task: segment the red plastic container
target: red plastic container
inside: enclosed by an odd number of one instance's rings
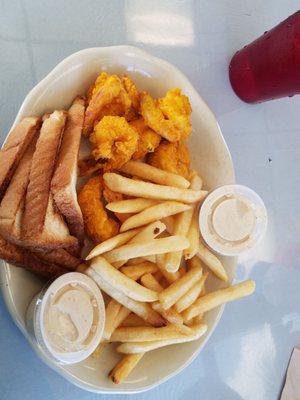
[[[250,103],[256,103],[278,98],[290,96],[300,93],[300,11],[297,12],[263,35],[250,44],[246,46],[235,54],[232,59],[229,66],[229,76],[232,87],[236,94],[244,101]]]

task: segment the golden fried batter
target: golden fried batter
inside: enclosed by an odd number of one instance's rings
[[[189,178],[189,173],[190,159],[189,152],[187,146],[183,142],[179,142],[171,143],[165,141],[159,145],[155,152],[149,155],[148,159],[148,163],[151,165],[169,172],[175,173],[181,175],[187,179]]]
[[[176,88],[167,93],[166,97],[156,102],[148,93],[141,93],[141,113],[147,125],[170,142],[174,142],[186,138],[189,134],[191,130],[191,127],[189,119],[191,109],[187,107],[188,99],[184,96]],[[162,110],[160,107],[161,103]]]
[[[130,110],[132,103],[129,95],[125,89],[121,79],[116,75],[109,75],[105,73],[101,73],[98,77],[93,88],[89,90],[88,96],[91,96],[85,113],[85,117],[83,131],[84,135],[89,135],[92,131],[96,123],[101,120],[104,115],[124,115]]]
[[[127,161],[129,161],[133,154],[137,149],[139,136],[137,130],[131,127],[124,117],[112,116],[105,116],[95,127],[94,132],[90,135],[90,140],[93,146],[93,150],[92,153],[95,159],[102,163],[104,170],[109,170],[121,168]]]
[[[132,103],[132,107],[137,111],[139,110],[140,98],[139,92],[135,84],[129,76],[125,75],[122,78],[122,82],[126,91],[128,94],[130,98]]]
[[[103,184],[101,177],[97,176],[89,179],[87,183],[82,187],[78,195],[78,200],[83,216],[86,234],[96,243],[99,243],[116,235],[119,230],[119,226],[116,221],[108,217],[101,200],[102,196]]]
[[[138,147],[132,157],[135,160],[143,158],[147,153],[152,152],[157,148],[161,140],[161,136],[154,132],[151,128],[147,127],[142,117],[138,119],[130,122],[130,125],[138,131],[139,135]]]
[[[175,126],[180,130],[181,134],[181,141],[187,138],[191,132],[191,126],[190,117],[192,109],[189,101],[188,97],[182,94],[180,89],[175,88],[168,91],[164,97],[158,100],[158,104],[165,117],[172,121]]]

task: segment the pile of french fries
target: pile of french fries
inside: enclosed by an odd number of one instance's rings
[[[93,355],[98,357],[105,344],[111,342],[118,342],[117,351],[124,355],[108,375],[115,384],[124,380],[147,352],[169,345],[196,340],[206,333],[205,313],[220,305],[253,293],[256,284],[250,280],[209,293],[206,292],[205,283],[210,274],[227,283],[228,277],[222,263],[201,241],[198,220],[199,208],[207,193],[202,187],[202,178],[193,170],[189,180],[138,161],[129,161],[120,171],[128,177],[115,173],[104,173],[104,182],[113,191],[131,196],[130,199],[118,201],[107,204],[107,209],[119,213],[127,213],[131,215],[121,226],[119,234],[97,245],[86,258],[90,263],[85,273],[90,276],[109,297],[106,307],[106,321],[102,341]]]

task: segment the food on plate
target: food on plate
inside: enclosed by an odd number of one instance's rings
[[[188,99],[186,96],[182,95],[180,89],[173,89],[166,93],[165,97],[156,101],[147,93],[141,93],[141,113],[147,125],[157,133],[170,142],[175,142],[186,139],[189,135],[191,131],[190,115],[192,110]]]
[[[190,208],[190,206],[186,204],[174,201],[166,201],[161,203],[153,205],[142,211],[128,218],[121,226],[120,230],[121,232],[126,231],[130,229],[136,228],[156,221],[168,216],[176,214],[181,213]]]
[[[22,158],[21,158],[9,185],[1,202],[0,209],[0,233],[4,238],[10,242],[21,245],[22,244],[21,233],[21,225],[24,206],[24,201],[28,184],[33,155],[35,151],[37,137],[34,137],[29,144]]]
[[[145,353],[140,353],[138,354],[127,354],[123,356],[123,357],[109,373],[109,377],[110,377],[113,383],[118,384],[122,382],[130,373],[135,367],[143,356],[144,354]]]
[[[196,209],[196,205],[194,204],[187,210],[175,216],[175,223],[173,231],[173,234],[181,234],[187,237],[190,227],[194,211]],[[172,253],[168,253],[165,258],[165,265],[168,272],[175,272],[179,269],[181,262],[183,253],[181,252]],[[190,178],[190,188],[194,190],[201,190],[202,186],[202,180],[195,171]]]
[[[207,191],[201,190],[182,189],[180,188],[162,185],[155,184],[148,182],[131,179],[127,178],[115,173],[105,173],[103,176],[105,182],[110,189],[130,196],[141,197],[160,200],[174,200],[181,201],[185,203],[194,203],[203,199],[207,195]]]
[[[188,97],[182,94],[181,89],[175,88],[168,91],[164,97],[158,100],[158,105],[161,110],[166,118],[170,121],[177,127],[180,132],[180,139],[182,140],[186,139],[190,134],[192,129],[190,119],[191,114],[192,110]]]
[[[124,260],[125,258],[129,259],[137,257],[143,257],[145,256],[166,253],[170,251],[176,251],[183,250],[188,247],[188,243],[187,239],[183,236],[176,235],[164,238],[156,239],[148,242],[142,243],[134,243],[126,244],[116,249],[110,251],[104,254],[105,259],[111,263]]]
[[[153,273],[157,272],[158,268],[157,268],[156,264],[153,263],[148,261],[144,261],[139,264],[133,265],[127,265],[120,268],[120,271],[128,277],[135,280],[141,279],[141,283],[146,287],[155,291],[159,291],[158,290],[150,288],[149,286],[145,285],[142,279],[147,275],[151,275],[152,277],[151,273]]]
[[[68,112],[66,124],[62,138],[54,175],[51,182],[51,189],[54,201],[56,206],[65,219],[69,228],[70,234],[77,238],[82,245],[84,238],[84,227],[82,213],[77,200],[76,189],[78,156],[84,117],[85,107],[85,102],[83,98],[77,97],[72,104]]]
[[[129,342],[123,343],[117,347],[117,351],[121,353],[129,354],[134,355],[138,353],[139,354],[143,353],[159,348],[173,344],[179,343],[183,343],[199,339],[202,336],[206,333],[207,329],[207,324],[199,324],[192,328],[192,333],[188,335],[184,335],[180,334],[176,337],[172,338],[167,338],[162,340],[144,341]]]
[[[197,282],[181,297],[179,299],[175,304],[174,306],[177,312],[180,313],[183,311],[195,302],[198,297],[199,297],[203,290],[205,282],[208,276],[208,272],[205,272]]]
[[[134,153],[132,157],[133,160],[137,160],[141,159],[147,155],[148,153],[152,153],[158,146],[161,140],[161,136],[155,132],[145,124],[144,118],[140,118],[131,121],[130,124],[133,128],[137,130],[139,137],[137,150]]]
[[[183,317],[189,320],[190,319],[198,315],[206,312],[220,305],[249,295],[253,293],[255,289],[255,282],[252,280],[248,280],[238,284],[209,293],[201,297],[187,309],[183,313]]]
[[[129,124],[124,117],[114,116],[104,116],[97,124],[94,128],[94,130],[90,136],[90,140],[93,147],[92,153],[96,161],[103,165],[104,170],[120,169],[127,161],[129,161],[136,150],[138,145],[139,136],[137,131],[132,127]]]
[[[109,374],[114,384],[124,381],[146,352],[166,346],[199,339],[207,330],[206,313],[224,303],[251,294],[256,286],[251,280],[211,292],[208,290],[212,276],[228,284],[228,276],[220,260],[201,240],[199,226],[199,210],[206,195],[200,175],[190,167],[190,155],[185,141],[191,133],[191,107],[188,98],[177,88],[170,89],[161,99],[153,99],[149,93],[139,91],[129,76],[119,76],[102,72],[87,92],[87,100],[76,96],[68,111],[55,111],[47,113],[41,118],[25,118],[14,128],[0,154],[0,257],[46,278],[51,279],[74,270],[89,276],[105,294],[106,318],[104,332],[93,353],[93,357],[100,357],[108,342],[118,342],[117,351],[124,354]],[[77,167],[83,180],[77,193]],[[84,243],[86,257],[83,263],[80,257]],[[51,329],[55,338],[59,335],[54,324]],[[79,307],[86,301],[80,293]],[[56,309],[55,322],[61,317]],[[78,162],[79,151],[85,156]],[[86,316],[91,321],[90,311]]]
[[[115,213],[136,213],[142,211],[147,208],[156,204],[157,204],[157,201],[151,199],[135,198],[137,199],[133,199],[121,200],[108,203],[106,206],[107,209],[114,212]]]
[[[122,233],[121,233],[106,240],[101,242],[100,244],[93,248],[93,250],[87,255],[86,260],[88,260],[100,255],[126,243],[136,235],[139,231],[139,229],[135,229]]]
[[[51,179],[54,172],[56,159],[65,125],[67,113],[63,111],[55,111],[43,122],[32,160],[29,178],[29,182],[26,193],[25,200],[24,213],[22,217],[21,234],[23,244],[32,249],[42,250],[49,250],[62,247],[65,248],[76,246],[77,240],[75,237],[71,236],[62,216],[56,211],[51,190]]]
[[[202,268],[197,266],[196,266],[190,270],[176,281],[171,284],[171,285],[159,294],[159,300],[161,304],[164,309],[168,309],[176,303],[202,276]]]
[[[101,242],[110,238],[118,233],[119,227],[118,223],[113,219],[108,216],[101,199],[102,198],[103,182],[99,176],[96,176],[89,179],[87,183],[80,189],[78,196],[78,200],[83,216],[86,234],[96,243]]]
[[[180,175],[187,179],[189,179],[190,158],[188,148],[184,142],[178,142],[170,143],[166,141],[163,141],[154,152],[148,156],[148,161],[150,165],[168,172]]]
[[[43,277],[47,279],[52,279],[65,273],[69,271],[61,266],[43,261],[34,253],[27,249],[9,242],[0,236],[0,258],[6,261],[15,265],[26,269]]]
[[[152,166],[146,163],[137,161],[130,161],[124,165],[120,170],[122,172],[126,174],[136,176],[162,185],[173,186],[181,188],[187,188],[190,186],[190,182],[179,175],[169,172],[163,170]]]
[[[0,172],[0,201],[1,201],[13,175],[26,149],[30,143],[37,134],[40,126],[40,118],[36,117],[28,117],[22,119],[9,134],[7,138],[5,143],[0,151],[0,163],[1,167]]]
[[[128,113],[132,105],[132,101],[123,84],[121,79],[116,75],[109,75],[105,73],[101,73],[97,79],[88,103],[85,115],[83,133],[86,135],[91,135],[95,125],[105,116],[123,116]]]
[[[144,302],[150,302],[158,300],[158,296],[156,292],[146,288],[136,282],[115,268],[107,262],[105,258],[99,256],[95,259],[94,259],[91,265],[96,272],[100,273],[103,279],[118,290],[126,295],[130,298],[137,301]]]

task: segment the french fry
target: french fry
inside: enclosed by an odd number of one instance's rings
[[[188,180],[181,176],[176,174],[165,171],[142,162],[136,161],[129,161],[119,170],[126,174],[136,176],[140,178],[148,180],[158,184],[172,186],[180,188],[188,188],[190,184]]]
[[[178,236],[171,236],[166,238],[156,239],[143,243],[137,243],[127,244],[115,249],[108,252],[103,255],[108,262],[113,263],[118,261],[122,261],[125,259],[129,259],[137,257],[143,257],[145,256],[166,253],[170,251],[177,251],[182,250],[188,247],[189,243],[185,237],[177,235]]]
[[[158,236],[165,230],[166,226],[160,221],[156,221],[142,228],[141,229],[139,233],[132,239],[127,243],[129,244],[146,242],[154,239]],[[123,265],[129,260],[125,259],[112,264],[115,268],[119,268]],[[151,256],[148,256],[144,258],[152,262]],[[142,260],[142,257],[138,262],[139,264]],[[133,260],[131,260],[131,264],[133,264]]]
[[[183,323],[183,319],[181,315],[173,308],[169,308],[168,310],[164,310],[160,303],[159,302],[156,302],[152,303],[152,308],[156,311],[160,313],[166,320],[172,324],[177,325],[182,325]]]
[[[183,212],[177,215],[175,220],[174,233],[175,235],[180,234],[187,237],[190,227],[193,215],[196,205],[192,205],[190,209]],[[172,252],[168,253],[165,257],[165,267],[168,272],[176,272],[180,266],[183,253],[181,250],[177,252]],[[194,172],[191,179],[191,183],[190,188],[194,190],[198,190],[201,189],[202,181],[196,173]]]
[[[161,340],[170,339],[189,336],[185,333],[182,333],[179,328],[175,325],[170,325],[162,327],[156,328],[151,326],[151,327],[144,326],[140,327],[120,327],[115,330],[111,336],[110,341],[113,342],[127,342],[146,341]],[[189,329],[188,327],[185,328]]]
[[[147,208],[157,204],[157,201],[150,199],[140,198],[136,198],[134,199],[122,200],[109,203],[106,206],[107,209],[113,212],[122,213],[136,213],[142,211]]]
[[[115,320],[122,307],[122,305],[115,300],[113,299],[111,300],[110,300],[106,307],[105,314],[106,318],[105,319],[105,325],[102,340],[109,340],[111,334],[115,328]]]
[[[188,210],[192,207],[186,204],[174,201],[167,201],[155,205],[148,208],[142,211],[141,212],[130,217],[121,225],[120,232],[122,232],[145,225],[158,220],[167,216],[176,214],[186,210]]]
[[[144,354],[145,353],[140,353],[138,354],[129,354],[122,357],[122,358],[109,373],[109,376],[113,383],[118,384],[124,381],[135,367],[143,356]]]
[[[180,274],[178,270],[177,272],[173,273],[166,271],[165,266],[165,255],[163,254],[159,254],[157,255],[156,256],[156,264],[163,275],[168,282],[168,283],[172,283],[176,281],[176,280],[180,278]]]
[[[224,268],[222,264],[218,258],[201,242],[200,241],[199,247],[198,256],[203,263],[220,279],[225,282],[229,281],[228,280],[228,277]]]
[[[95,272],[93,268],[88,268],[85,273],[92,278],[101,289],[110,296],[125,307],[139,316],[151,325],[159,327],[164,326],[166,323],[165,319],[158,313],[151,308],[149,304],[143,302],[139,302],[132,299],[127,296],[123,293],[116,289],[104,280],[99,274]]]
[[[199,324],[196,330],[194,327],[194,334],[176,338],[170,339],[165,339],[163,340],[130,342],[123,343],[117,347],[117,351],[121,353],[128,354],[134,354],[142,352],[147,352],[159,348],[178,343],[182,343],[192,341],[198,339],[206,333],[207,329],[207,325],[203,324]]]
[[[152,273],[153,277],[159,282],[162,280],[163,276],[160,270],[159,269],[154,273]]]
[[[189,230],[187,236],[188,240],[189,238],[190,245],[188,249],[184,250],[184,255],[186,260],[190,259],[196,255],[199,250],[200,240],[199,219],[199,208],[197,207],[196,206],[193,212],[193,215]]]
[[[188,270],[189,270],[196,266],[197,267],[201,267],[202,269],[203,265],[203,264],[201,260],[196,256],[194,256],[194,257],[188,260],[187,261],[186,265]]]
[[[183,189],[169,186],[165,186],[142,181],[138,181],[124,177],[115,173],[105,173],[103,176],[106,185],[113,191],[132,196],[162,200],[174,200],[186,203],[195,203],[205,198],[208,192],[201,190],[197,191],[189,189]]]
[[[130,315],[131,311],[132,310],[130,310],[124,306],[122,306],[120,310],[115,319],[112,331],[111,332],[109,338],[114,330],[121,325],[126,318]]]
[[[227,288],[217,290],[206,295],[201,297],[197,300],[187,309],[183,313],[183,318],[189,320],[199,314],[204,313],[225,303],[230,302],[235,300],[249,295],[253,293],[255,289],[255,282],[252,280],[248,280],[241,283],[231,286]]]
[[[185,276],[186,271],[187,272],[185,268],[184,267],[180,267],[178,271],[179,272],[179,276],[182,277],[184,274]]]
[[[85,260],[89,260],[108,251],[109,251],[126,243],[131,239],[139,232],[140,232],[140,229],[134,229],[117,235],[105,241],[104,241],[95,247],[93,249],[88,255]]]
[[[189,291],[188,291],[176,302],[175,306],[174,306],[177,312],[180,313],[186,309],[196,301],[196,300],[199,296],[202,290],[204,284],[208,276],[208,272],[207,272],[202,275],[202,276],[199,281],[194,284]]]
[[[162,305],[163,309],[168,309],[178,301],[202,276],[202,268],[198,267],[194,267],[194,268],[187,272],[186,274],[176,281],[163,291],[159,293],[159,300]]]
[[[175,226],[175,218],[172,216],[167,216],[160,220],[166,225],[166,229],[169,234],[173,234]]]
[[[121,325],[119,326],[124,327],[130,327],[143,326],[147,325],[147,322],[145,321],[137,315],[133,313],[130,313],[123,321]],[[150,326],[149,323],[148,326]]]
[[[164,290],[164,289],[154,277],[151,273],[147,273],[142,276],[141,277],[141,282],[143,286],[154,291],[159,293],[160,292]]]
[[[128,277],[132,279],[137,280],[143,276],[143,275],[148,274],[155,273],[158,269],[157,265],[150,262],[146,261],[145,262],[135,265],[126,265],[120,268],[120,271]],[[146,287],[148,286],[142,285]]]
[[[88,267],[89,266],[85,263],[81,263],[81,265],[80,263],[76,269],[76,272],[84,273],[84,272]]]
[[[158,300],[158,294],[155,292],[144,287],[122,273],[115,268],[106,261],[104,257],[99,256],[93,260],[90,266],[97,274],[101,275],[102,279],[107,282],[118,290],[134,300],[142,302],[152,302]]]

